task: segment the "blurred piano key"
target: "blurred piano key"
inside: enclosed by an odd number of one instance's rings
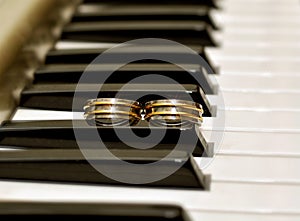
[[[175,23],[171,21],[149,21],[145,22],[141,21],[136,21],[128,22],[124,21],[112,22],[107,21],[105,22],[89,22],[88,24],[77,22],[71,23],[64,28],[61,38],[63,40],[74,40],[92,42],[121,43],[134,39],[143,38],[161,38],[176,41],[183,44],[193,44],[211,46],[216,46],[217,44],[211,35],[212,30],[210,26],[204,22],[194,21],[179,21]]]
[[[182,125],[182,127],[151,126],[149,123],[142,120],[129,128],[129,126],[121,126],[115,127],[106,125],[104,126],[93,127],[84,120],[73,121],[63,120],[59,121],[55,120],[49,121],[7,121],[3,122],[0,128],[0,149],[4,148],[28,150],[43,149],[67,149],[76,150],[80,149],[80,145],[76,141],[76,136],[74,133],[74,128],[81,134],[86,134],[86,137],[82,138],[87,149],[97,150],[99,148],[107,148],[110,150],[131,150],[137,147],[151,147],[151,150],[173,150],[177,145],[179,135],[185,138],[181,140],[180,148],[192,154],[199,157],[203,156],[208,157],[212,157],[213,149],[213,144],[206,143],[201,133],[197,133],[193,125]],[[145,137],[151,133],[152,137],[164,134],[159,143],[155,139],[139,140],[134,136],[132,137],[129,136],[128,130],[132,130],[133,133],[140,137]],[[102,140],[103,144],[99,143],[99,137],[94,138],[89,136],[95,129],[97,131]],[[122,133],[127,135],[126,143],[122,143],[124,138],[117,136]]]
[[[1,167],[0,174],[0,180],[11,179],[19,181],[37,181],[60,182],[72,184],[92,184],[116,186],[129,186],[134,187],[136,186],[148,188],[166,188],[170,189],[175,188],[179,188],[187,190],[208,190],[210,183],[210,176],[204,175],[199,168],[196,167],[194,159],[186,152],[172,151],[172,156],[169,155],[170,151],[158,150],[154,151],[150,150],[111,150],[108,152],[114,156],[112,157],[103,150],[90,150],[68,149],[37,149],[33,150],[26,150],[0,151],[0,163]],[[135,179],[135,183],[121,181],[130,178],[130,180]],[[108,176],[102,171],[107,171],[110,175]],[[128,164],[123,164],[125,160]],[[119,176],[119,180],[114,178]],[[101,174],[98,168],[101,168]],[[148,173],[144,172],[148,169]],[[158,160],[160,162],[155,164]]]
[[[117,21],[115,20],[124,21],[141,20],[145,21],[152,20],[161,20],[159,21],[168,20],[178,21],[191,20],[204,21],[212,27],[212,28],[217,29],[217,26],[214,21],[211,17],[211,9],[206,6],[201,6],[191,5],[193,6],[171,4],[173,5],[153,4],[146,4],[126,5],[126,4],[121,7],[116,7],[115,5],[103,4],[83,4],[79,6],[71,21],[74,22],[82,22],[105,21]]]
[[[62,218],[65,220],[71,220],[75,217],[94,219],[121,220],[138,220],[142,219],[147,220],[164,220],[189,221],[190,218],[183,208],[177,205],[171,205],[163,204],[159,205],[143,204],[124,204],[102,203],[80,203],[58,202],[6,202],[0,204],[0,217],[5,218],[11,217],[10,218],[18,220],[25,216],[29,217],[33,220],[44,219]]]

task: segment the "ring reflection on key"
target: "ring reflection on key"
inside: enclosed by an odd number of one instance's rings
[[[130,100],[113,98],[98,98],[96,99],[92,99],[87,101],[86,105],[84,107],[84,112],[85,110],[84,116],[86,120],[90,125],[105,126],[129,126],[137,124],[138,121],[141,120],[141,106],[139,102]]]
[[[201,104],[189,101],[181,100],[172,99],[168,100],[156,100],[145,103],[145,118],[151,125],[158,126],[178,126],[191,125],[195,124],[200,126],[203,121],[202,115],[203,111]]]

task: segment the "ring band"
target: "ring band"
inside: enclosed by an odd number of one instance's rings
[[[203,110],[202,105],[195,102],[186,101],[184,100],[179,100],[172,99],[168,100],[158,100],[147,102],[145,105],[145,109],[148,109],[154,107],[170,106],[171,107],[181,107],[194,110],[199,111],[202,113],[203,113]]]
[[[201,125],[203,121],[202,115],[203,113],[202,105],[198,103],[182,100],[178,100],[175,99],[171,100],[158,100],[147,102],[145,105],[145,112],[146,110],[145,119],[151,123],[152,121],[156,125],[172,126],[177,125],[177,126],[182,125],[187,123]]]
[[[85,112],[84,115],[85,118],[89,124],[100,126],[126,126],[135,124],[142,118],[141,113],[141,106],[139,102],[130,100],[114,98],[98,98],[96,99],[92,99],[88,100],[83,108]]]

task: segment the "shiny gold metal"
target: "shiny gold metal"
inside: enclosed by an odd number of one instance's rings
[[[131,107],[136,108],[141,108],[140,104],[138,102],[124,99],[108,98],[97,98],[99,99],[94,99],[88,100],[86,106],[84,106],[84,109],[88,107],[100,105],[122,105]]]
[[[88,123],[95,125],[107,126],[126,125],[134,125],[142,119],[149,121],[152,125],[163,126],[179,126],[188,124],[192,125],[193,124],[200,125],[203,121],[202,115],[203,111],[201,104],[189,101],[173,99],[167,100],[156,100],[147,102],[143,107],[139,102],[130,100],[113,98],[100,98],[88,100],[84,108],[85,113],[84,116]],[[144,119],[142,116],[143,113]]]
[[[151,101],[146,103],[145,109],[147,109],[155,107],[161,107],[163,106],[168,107],[166,106],[175,107],[180,107],[195,110],[200,112],[203,113],[203,110],[201,105],[197,103],[188,101],[178,100],[173,99],[171,100],[159,100]]]
[[[146,113],[144,118],[154,125],[162,126],[179,126],[189,124],[194,124],[201,125],[203,121],[202,115],[203,111],[201,104],[193,102],[182,100],[170,99],[172,100],[158,100],[147,102],[145,105],[145,111]]]
[[[128,100],[124,99],[110,98],[98,98],[94,99],[88,100],[84,108],[85,113],[84,116],[88,123],[93,125],[104,126],[122,126],[133,125],[137,123],[141,118],[141,105],[136,101]]]

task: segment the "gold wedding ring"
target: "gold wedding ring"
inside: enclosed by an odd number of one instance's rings
[[[139,102],[130,100],[113,98],[99,98],[95,99],[88,100],[84,108],[85,113],[84,116],[88,123],[92,125],[105,126],[124,126],[133,125],[137,123],[141,118],[141,106]]]
[[[145,119],[149,121],[152,125],[163,126],[179,126],[189,124],[194,124],[201,125],[203,121],[202,115],[203,113],[203,109],[201,105],[195,102],[186,101],[184,100],[171,99],[169,100],[158,100],[147,102],[145,105]]]

